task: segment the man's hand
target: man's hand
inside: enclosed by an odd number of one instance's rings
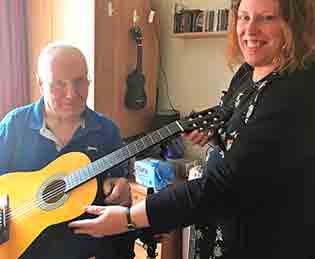
[[[106,196],[105,201],[104,199],[105,204],[112,205],[116,205],[127,206],[127,207],[131,206],[131,196],[130,187],[126,178],[120,177],[118,178],[109,178],[104,181],[103,188],[104,195]]]
[[[90,219],[85,219],[72,222],[67,225],[73,229],[75,234],[87,234],[94,237],[102,237],[108,235],[118,234],[119,233],[126,232],[127,230],[126,208],[121,206],[97,206],[91,205],[86,208],[86,212],[93,215],[96,215],[97,217]]]

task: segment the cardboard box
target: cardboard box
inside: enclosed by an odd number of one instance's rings
[[[151,158],[146,158],[146,159],[135,161],[135,168],[134,172],[135,176],[135,181],[140,184],[146,187],[153,187],[155,191],[157,191],[165,187],[173,182],[175,178],[176,174],[174,165],[170,162]]]

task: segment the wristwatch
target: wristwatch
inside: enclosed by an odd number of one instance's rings
[[[130,209],[129,207],[127,208],[126,209],[127,225],[127,227],[129,231],[136,230],[136,224],[132,221],[131,216]]]

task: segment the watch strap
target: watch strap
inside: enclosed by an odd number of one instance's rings
[[[135,224],[132,220],[131,215],[130,209],[129,207],[127,208],[126,209],[127,225],[128,230],[134,230],[136,229],[136,225]]]

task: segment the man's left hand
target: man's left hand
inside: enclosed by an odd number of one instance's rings
[[[118,178],[109,178],[104,181],[103,187],[103,191],[106,197],[104,201],[106,205],[112,205],[131,206],[131,196],[130,187],[126,178],[120,177]]]

